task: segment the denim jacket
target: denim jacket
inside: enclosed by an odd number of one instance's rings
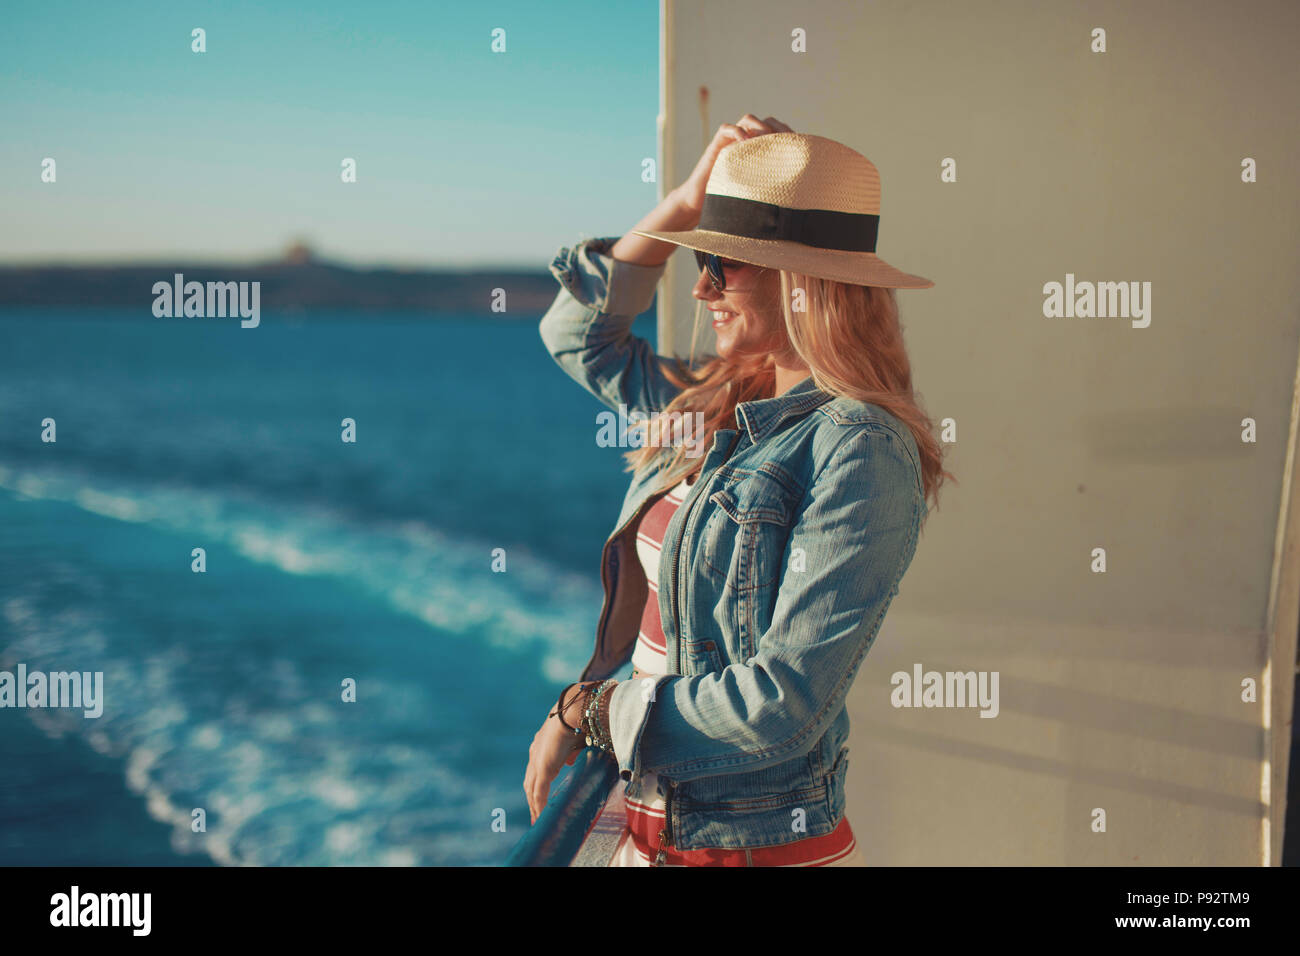
[[[643,772],[656,774],[668,808],[661,843],[679,850],[771,846],[832,832],[844,816],[849,724],[845,698],[912,559],[926,506],[916,444],[909,428],[877,405],[826,394],[807,378],[777,397],[743,402],[735,409],[739,430],[716,431],[698,479],[666,528],[659,569],[658,598],[667,647],[668,676],[621,681],[611,694],[610,722],[615,754],[628,797],[636,797]],[[563,287],[540,323],[541,339],[562,369],[610,408],[650,414],[664,408],[677,393],[651,344],[629,332],[634,317],[649,308],[663,269],[614,260],[607,254],[617,238],[598,238],[560,249],[549,268]],[[636,553],[633,523],[649,503],[658,478],[653,466],[634,472],[613,533],[603,548],[601,573],[605,594],[592,656],[581,677],[585,680],[610,678],[629,665],[648,591]]]

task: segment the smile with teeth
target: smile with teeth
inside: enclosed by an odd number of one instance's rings
[[[737,313],[720,310],[713,310],[713,316],[712,323],[714,327],[724,325],[734,319]]]

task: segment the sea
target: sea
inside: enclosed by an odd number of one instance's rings
[[[630,479],[621,450],[597,445],[599,402],[561,370],[540,340],[538,319],[264,311],[258,328],[242,328],[237,319],[151,318],[134,309],[0,310],[0,671],[102,673],[104,710],[98,718],[70,708],[0,708],[0,865],[490,865],[501,864],[530,825],[523,785],[529,745],[563,685],[577,678],[591,651],[602,600],[598,559]],[[653,315],[646,313],[633,332],[654,341]],[[345,418],[354,422],[355,442],[343,441]]]

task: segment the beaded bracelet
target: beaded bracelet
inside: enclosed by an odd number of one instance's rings
[[[610,680],[599,689],[592,702],[591,716],[589,718],[589,727],[592,731],[597,746],[608,752],[613,752],[613,742],[606,729],[607,724],[601,720],[601,715],[606,712],[609,699],[609,693],[617,682]]]
[[[610,724],[610,711],[612,704],[613,691],[617,687],[618,681],[611,681],[609,692],[603,695],[597,706],[596,717],[597,725],[605,730],[610,746],[610,753],[614,753],[612,737],[612,728]]]
[[[604,731],[600,719],[602,698],[609,689],[618,683],[616,680],[610,679],[601,683],[588,700],[580,726],[585,726],[586,732],[586,742],[588,746],[595,746],[608,752],[613,752],[612,740]]]
[[[585,743],[589,746],[595,745],[597,735],[593,733],[590,721],[593,702],[604,682],[594,685],[584,701],[582,714],[578,724],[585,734]]]

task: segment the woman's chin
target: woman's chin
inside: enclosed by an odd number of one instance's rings
[[[745,340],[740,340],[735,336],[729,334],[716,336],[715,354],[720,357],[738,361],[746,356],[758,354],[766,354],[766,349],[756,348],[754,344]]]
[[[732,357],[735,350],[735,336],[728,331],[721,332],[715,332],[716,340],[716,353],[719,357],[728,358]]]

